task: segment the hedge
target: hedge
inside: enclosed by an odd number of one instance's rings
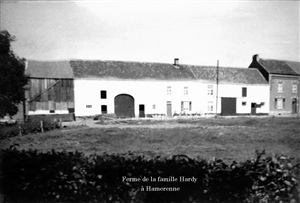
[[[17,123],[13,125],[5,126],[1,126],[0,129],[0,140],[2,140],[8,138],[17,136],[21,134],[22,135],[24,135],[32,133],[37,133],[42,131],[41,127],[41,123],[40,120],[33,120],[33,121],[25,123]],[[59,128],[59,122],[57,121],[46,119],[42,120],[43,122],[43,131],[48,131]]]
[[[289,157],[275,155],[267,156],[262,152],[258,152],[256,158],[239,163],[234,162],[228,164],[219,159],[206,160],[192,159],[184,155],[179,155],[168,158],[164,157],[157,157],[151,158],[130,153],[107,155],[109,154],[85,156],[78,152],[58,152],[53,150],[47,153],[40,153],[36,151],[20,151],[13,148],[1,151],[2,163],[1,184],[1,192],[4,197],[3,202],[193,202],[214,203],[218,202],[229,203],[239,202],[252,203],[300,202],[299,195],[299,162]]]

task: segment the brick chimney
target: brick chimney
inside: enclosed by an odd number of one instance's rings
[[[255,54],[254,56],[253,54],[253,57],[252,61],[254,62],[258,62],[259,60],[259,54]]]

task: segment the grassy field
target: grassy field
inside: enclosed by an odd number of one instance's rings
[[[134,120],[111,125],[93,124],[94,128],[87,127],[76,129],[66,128],[49,132],[15,137],[1,141],[1,148],[7,148],[12,145],[16,146],[20,149],[36,149],[40,151],[48,151],[52,149],[72,151],[78,150],[88,155],[95,153],[99,154],[106,153],[110,154],[115,153],[125,153],[129,152],[151,156],[161,155],[162,156],[169,156],[177,154],[184,154],[194,158],[201,158],[208,159],[214,157],[219,158],[230,162],[234,160],[241,161],[254,157],[256,150],[266,150],[267,154],[282,154],[300,159],[300,122],[299,118],[275,118],[267,117],[251,118],[205,118],[190,120],[186,119],[162,120]]]

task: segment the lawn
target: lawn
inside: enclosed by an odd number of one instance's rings
[[[188,119],[160,120],[133,120],[125,122],[117,122],[117,124],[93,124],[94,127],[86,127],[75,129],[68,127],[61,130],[56,130],[48,132],[15,137],[1,141],[1,149],[14,145],[20,149],[35,149],[39,151],[48,151],[52,149],[59,150],[73,151],[77,150],[89,155],[94,153],[99,154],[126,153],[130,152],[147,156],[169,156],[177,154],[182,154],[187,155],[193,158],[200,158],[209,159],[213,157],[220,158],[227,162],[236,161],[245,161],[246,159],[253,158],[256,150],[266,150],[267,154],[282,154],[300,159],[300,122],[299,118],[282,117],[283,118],[263,117],[258,117],[254,118],[246,117],[241,117],[237,118],[210,118]]]

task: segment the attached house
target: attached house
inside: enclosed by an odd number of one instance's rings
[[[74,90],[75,112],[76,116],[90,116],[98,114],[115,114],[119,117],[146,117],[165,116],[169,117],[179,115],[205,115],[209,114],[232,115],[244,115],[269,114],[269,86],[267,82],[259,71],[255,69],[239,68],[219,68],[211,66],[202,66],[180,65],[176,59],[173,64],[114,61],[71,60],[70,63],[74,76]]]
[[[299,72],[300,62],[292,62],[279,60],[267,59],[260,59],[258,55],[254,55],[252,62],[249,67],[251,69],[255,69],[259,70],[264,77],[269,83],[270,99],[270,110],[269,115],[299,115],[299,100],[300,96],[299,91],[299,84],[300,78]]]
[[[71,119],[74,112],[74,90],[73,79],[74,77],[73,72],[70,66],[69,61],[40,61],[28,60],[26,67],[26,74],[28,74],[30,78],[28,86],[28,90],[26,93],[26,113],[28,116],[41,115],[66,115]]]

